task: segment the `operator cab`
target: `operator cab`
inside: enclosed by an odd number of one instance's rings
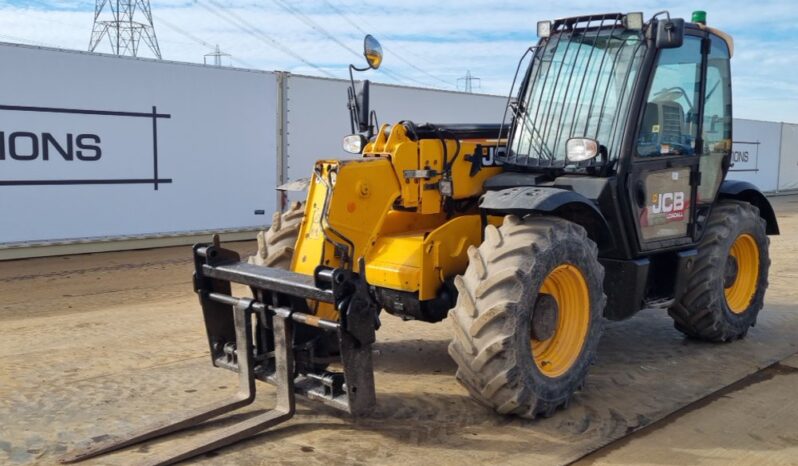
[[[731,154],[732,110],[729,62],[733,50],[730,36],[706,26],[706,13],[696,11],[690,24],[661,11],[645,22],[642,13],[589,15],[538,23],[539,43],[528,51],[532,59],[522,79],[512,109],[506,149],[498,158],[506,172],[487,183],[489,189],[501,188],[504,181],[528,172],[535,185],[547,185],[575,191],[597,204],[604,217],[629,220],[609,222],[616,245],[603,252],[608,256],[628,259],[650,252],[681,247],[696,242],[727,170]]]

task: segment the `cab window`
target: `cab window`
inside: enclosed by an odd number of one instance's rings
[[[707,69],[704,102],[704,113],[702,131],[703,150],[699,168],[701,173],[701,182],[698,189],[698,203],[711,203],[714,199],[716,193],[723,176],[722,163],[725,157],[730,156],[732,141],[732,117],[731,84],[729,64],[729,52],[727,44],[720,37],[711,36],[711,46],[707,61]]]
[[[647,98],[641,127],[638,135],[637,150],[639,156],[646,157],[681,155],[692,155],[696,153],[697,120],[702,57],[700,37],[687,35],[684,39],[683,45],[678,48],[660,50],[657,64]]]

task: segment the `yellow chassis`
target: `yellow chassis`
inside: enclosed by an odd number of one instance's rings
[[[472,176],[471,156],[482,157],[481,153],[475,154],[478,145],[484,148],[496,145],[496,140],[468,140],[430,139],[412,140],[403,125],[382,126],[375,140],[365,147],[363,158],[354,160],[321,160],[316,163],[308,192],[305,214],[292,263],[292,271],[310,275],[321,265],[335,268],[345,266],[342,251],[346,251],[354,271],[362,274],[358,261],[364,258],[366,282],[372,286],[417,294],[419,301],[434,299],[445,280],[463,272],[467,265],[467,248],[481,242],[481,219],[475,207],[446,212],[445,203],[474,199],[482,194],[484,181],[501,171],[495,167],[483,167]],[[450,165],[451,194],[445,197],[440,188],[441,180],[448,184],[443,174],[446,162]],[[337,320],[337,312],[330,306],[318,306],[317,316]]]

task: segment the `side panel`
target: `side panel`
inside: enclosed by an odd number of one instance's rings
[[[292,271],[312,275],[318,264],[334,268],[343,267],[341,251],[336,251],[331,242],[348,251],[354,272],[358,272],[358,259],[368,253],[387,218],[387,213],[399,194],[399,187],[390,163],[385,157],[343,161],[319,161],[316,165],[305,208],[305,219],[301,228],[292,264]]]
[[[445,279],[452,278],[454,275],[464,273],[468,263],[467,251],[470,245],[478,246],[482,239],[482,227],[480,215],[465,215],[450,220],[445,224],[430,233],[426,238],[424,242],[423,270],[421,287],[419,295],[421,300],[428,300],[434,298],[441,284]]]
[[[254,229],[271,220],[255,211],[271,212],[275,204],[276,84],[275,74],[0,44],[0,134],[0,218],[5,219],[0,230],[0,243],[30,243],[105,237],[123,237],[231,229]]]
[[[658,170],[643,174],[641,180],[643,188],[644,205],[638,207],[638,219],[642,240],[648,241],[683,237],[687,235],[689,222],[691,218],[691,204],[690,167],[684,167],[675,169]]]
[[[370,250],[367,257],[367,279],[370,285],[406,292],[417,293],[421,301],[435,299],[443,281],[464,272],[468,263],[467,251],[469,246],[476,246],[482,241],[482,227],[480,215],[463,215],[449,220],[432,230],[406,232],[401,234],[381,236]]]

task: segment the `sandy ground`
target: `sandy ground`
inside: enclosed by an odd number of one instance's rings
[[[798,197],[773,198],[784,235],[772,238],[772,269],[766,308],[746,340],[720,346],[684,340],[664,312],[646,311],[627,321],[610,324],[602,341],[597,362],[586,385],[570,408],[547,420],[527,421],[497,416],[475,404],[453,378],[455,366],[446,353],[450,326],[408,322],[386,316],[379,332],[375,365],[379,408],[372,418],[355,421],[322,406],[300,401],[297,417],[286,425],[193,461],[203,464],[386,464],[527,463],[562,464],[576,461],[601,464],[742,463],[798,464],[797,360],[789,357],[798,352],[798,249]],[[236,374],[210,367],[200,311],[190,283],[191,268],[189,247],[0,262],[0,464],[50,464],[70,445],[84,439],[124,429],[229,396],[235,390]],[[95,464],[130,464],[218,427],[272,407],[272,387],[261,384],[255,405],[203,427],[101,458]],[[246,254],[254,245],[241,242],[234,246]]]
[[[658,422],[638,431],[587,456],[575,464],[581,465],[656,464],[756,464],[786,465],[798,463],[798,427],[795,420],[798,415],[798,400],[795,395],[798,387],[798,356],[794,356],[751,375],[697,402],[675,412]]]

